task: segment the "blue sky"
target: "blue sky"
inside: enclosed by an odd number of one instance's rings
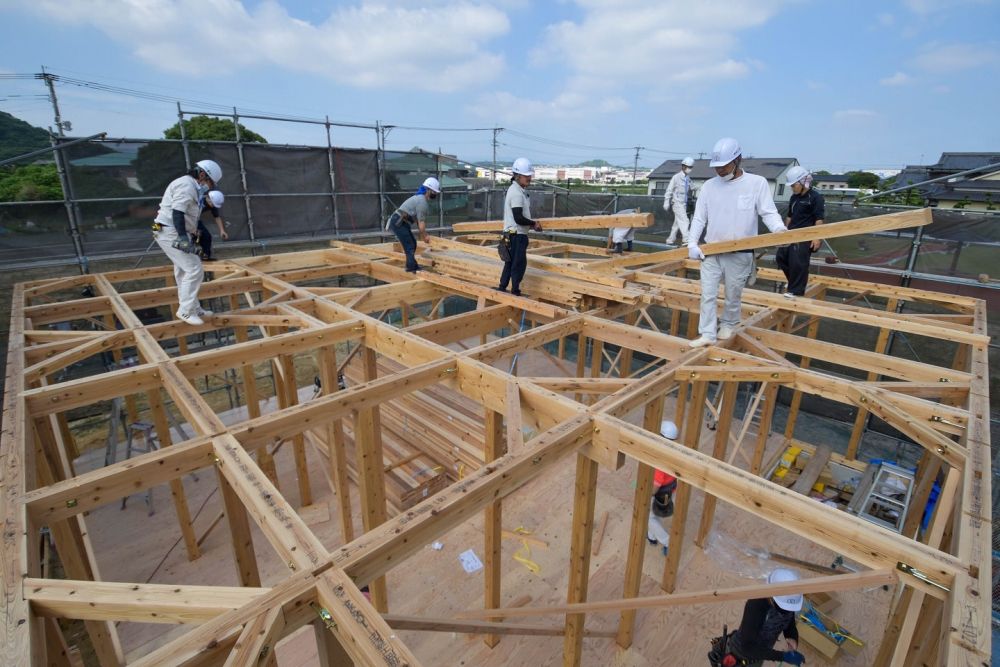
[[[60,75],[179,98],[301,117],[434,128],[509,128],[500,134],[499,158],[506,161],[523,154],[540,163],[572,163],[596,157],[631,165],[634,146],[643,146],[640,163],[651,167],[669,157],[709,151],[717,137],[735,135],[749,155],[795,157],[812,169],[888,168],[935,160],[943,150],[999,150],[1000,2],[985,0],[927,0],[812,2],[801,0],[575,0],[483,2],[456,0],[315,3],[295,0],[0,0],[0,73],[37,73],[42,65]],[[176,120],[176,106],[63,84],[57,87],[64,118],[72,120],[76,136],[107,130],[113,136],[156,137]],[[491,154],[491,133],[396,129],[387,136],[389,149],[428,148],[483,160]],[[47,101],[41,82],[0,79],[0,109],[44,127],[53,121]],[[325,144],[322,128],[248,119],[246,124],[276,143]],[[375,132],[337,128],[335,145],[374,146]]]

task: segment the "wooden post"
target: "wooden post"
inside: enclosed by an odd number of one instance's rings
[[[326,426],[326,444],[328,452],[328,463],[338,499],[343,538],[345,545],[354,540],[354,530],[342,419],[336,421]],[[336,350],[334,346],[320,348],[318,357],[323,393],[329,395],[339,390]]]
[[[867,410],[859,408],[855,420],[846,453],[846,458],[855,460],[863,433],[868,414]],[[874,349],[875,353],[884,354],[890,332],[889,328],[880,328]],[[898,304],[898,300],[894,298],[887,299],[886,312],[890,313],[894,312]],[[879,373],[873,372],[868,372],[867,381],[871,382],[877,379]]]
[[[572,603],[586,601],[588,591],[592,532],[593,528],[598,470],[597,462],[581,454],[577,454],[576,474],[567,602]],[[566,618],[563,659],[563,667],[579,667],[581,660],[582,641],[584,634],[585,614],[568,614]]]
[[[260,405],[260,400],[256,384],[256,378],[253,364],[248,364],[241,367],[242,381],[246,398],[246,404],[249,418],[254,419],[261,416]],[[257,450],[257,462],[260,467],[274,485],[280,488],[275,463],[272,456],[264,445]],[[243,343],[249,341],[248,327],[244,326],[234,326],[235,337],[238,343]],[[230,296],[231,303],[239,300],[234,296]]]
[[[789,408],[785,431],[785,438],[790,439],[794,438],[794,433],[795,425],[799,411],[802,398],[802,392],[797,389],[793,391],[793,396]],[[810,323],[807,329],[806,339],[815,340],[818,333],[820,322],[820,318],[816,317]],[[800,367],[806,370],[809,366],[811,361],[809,357],[802,355],[800,362]],[[816,299],[822,299],[823,291],[816,295]]]
[[[334,635],[326,627],[321,621],[314,621],[312,625],[317,645],[317,654],[320,667],[350,667],[355,664],[351,657]]]
[[[223,500],[224,510],[230,529],[231,539],[240,585],[247,587],[261,587],[261,581],[256,559],[249,519],[246,509],[241,500],[225,477],[220,469],[216,466],[217,479]]]
[[[367,533],[385,522],[387,518],[382,440],[381,439],[380,410],[378,405],[353,412],[355,448],[358,459],[358,476],[361,495],[363,527]],[[380,576],[369,584],[372,603],[379,612],[388,613],[388,602],[385,578]],[[377,379],[377,356],[374,349],[365,346],[362,352],[364,377],[366,382]]]
[[[671,521],[670,543],[664,567],[661,588],[668,593],[674,592],[681,557],[687,515],[691,493],[691,485],[678,480],[674,503],[674,514]],[[692,383],[690,408],[685,422],[684,433],[684,445],[693,449],[698,448],[703,420],[704,405],[707,392],[707,382],[699,381]]]
[[[500,608],[502,562],[501,557],[502,535],[502,512],[501,501],[497,500],[486,507],[484,524],[485,542],[485,585],[484,602],[487,609]],[[489,463],[504,455],[507,450],[506,442],[503,436],[503,418],[501,413],[485,408],[485,431],[484,462]],[[484,638],[486,644],[492,648],[496,646],[500,638],[498,634],[487,634]],[[521,408],[517,406],[508,406],[508,410]]]
[[[576,377],[585,377],[586,361],[586,356],[587,338],[582,332],[577,335],[577,344]],[[583,395],[579,393],[575,393],[574,398],[577,402],[582,402]]]
[[[630,348],[624,348],[621,352],[621,356],[619,364],[619,377],[626,378],[631,376],[631,369],[633,357],[633,350]],[[625,323],[633,327],[638,320],[639,314],[636,310],[626,315],[625,319]]]
[[[185,543],[189,561],[192,561],[200,557],[200,551],[194,531],[183,485],[182,478],[173,478],[169,484],[182,535]],[[170,433],[170,428],[165,409],[159,389],[147,391],[147,398],[152,415],[157,435],[161,448],[173,445]]]
[[[299,489],[301,506],[306,506],[312,504],[312,495],[309,477],[309,469],[306,457],[304,438],[300,432],[293,437],[293,451]],[[281,355],[280,361],[284,374],[283,384],[285,395],[285,401],[283,407],[298,405],[298,387],[295,373],[294,362],[290,355]]]
[[[641,582],[647,532],[647,524],[650,506],[654,468],[638,462],[629,541],[627,551],[623,598],[633,598],[638,595]],[[626,610],[621,613],[616,641],[619,647],[626,649],[632,645],[636,610]],[[658,434],[663,415],[664,401],[662,396],[646,405],[643,420],[643,428]]]
[[[726,457],[726,452],[734,413],[736,396],[739,383],[735,382],[724,382],[722,389],[722,399],[719,409],[719,416],[716,429],[713,456],[716,460],[724,461]],[[700,527],[694,543],[702,549],[712,526],[717,499],[709,493],[705,495]]]
[[[772,420],[775,411],[779,385],[771,383],[764,392],[763,399],[765,402],[762,410],[753,458],[751,463],[750,472],[755,475],[760,475],[763,458],[770,433]]]

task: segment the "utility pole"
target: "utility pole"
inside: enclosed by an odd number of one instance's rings
[[[699,152],[699,160],[703,159],[705,154],[704,152]]]
[[[54,85],[55,76],[46,72],[44,66],[42,66],[42,74],[35,76],[44,80],[48,88],[50,101],[53,107],[56,131],[60,137],[64,137],[64,125],[62,120]],[[68,121],[65,125],[69,126]]]
[[[492,131],[493,132],[492,147],[493,151],[492,168],[492,180],[495,185],[496,181],[497,161],[498,134],[505,128],[495,127]]]
[[[633,174],[633,180],[632,185],[636,185],[638,164],[640,153],[640,151],[645,148],[641,146],[635,146],[635,154]]]

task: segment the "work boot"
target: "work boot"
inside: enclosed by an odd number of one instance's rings
[[[633,242],[632,240],[628,240],[626,249],[629,253],[633,251]]]
[[[726,325],[722,325],[719,329],[718,334],[718,338],[721,340],[727,340],[733,336],[734,332],[734,328]]]
[[[213,311],[207,310],[199,306],[196,311],[197,315],[202,318],[209,317],[213,316]]]
[[[618,242],[614,244],[614,248],[612,252],[615,254],[621,254],[623,251],[622,247],[622,243]]]
[[[696,348],[708,346],[715,345],[717,341],[703,335],[698,338],[689,342],[688,346],[692,348]]]
[[[192,313],[188,312],[184,313],[178,311],[176,314],[177,318],[192,326],[199,326],[204,324],[204,321],[199,317],[197,313]]]

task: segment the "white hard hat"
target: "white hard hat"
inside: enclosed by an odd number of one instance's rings
[[[774,596],[773,598],[778,607],[786,611],[797,612],[802,609],[803,597],[800,593],[795,595],[788,595]],[[768,575],[768,584],[786,583],[800,580],[798,575],[791,570],[783,568],[777,568]]]
[[[201,160],[196,163],[196,166],[206,173],[213,182],[218,183],[222,177],[222,169],[214,160]]]
[[[437,178],[433,177],[427,177],[422,184],[424,187],[436,193],[441,193],[441,187],[439,182]]]
[[[727,137],[719,140],[715,144],[711,153],[709,166],[714,168],[724,166],[728,164],[740,156],[742,152],[738,142],[735,138]]]
[[[660,432],[663,437],[673,440],[677,438],[679,433],[678,429],[675,423],[669,420],[662,420],[660,428]]]
[[[694,166],[694,160],[691,156],[683,158],[682,163],[681,163],[683,166],[692,167]]]
[[[790,168],[786,174],[786,184],[790,186],[800,181],[810,174],[804,167],[796,165]]]
[[[512,167],[513,173],[528,176],[534,176],[534,171],[531,162],[526,158],[521,157],[515,160]]]
[[[214,208],[221,208],[223,205],[225,199],[224,195],[221,191],[217,190],[211,190],[208,194],[210,200]]]

